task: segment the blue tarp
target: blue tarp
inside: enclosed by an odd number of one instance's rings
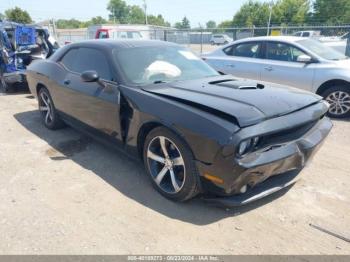
[[[17,46],[23,46],[30,45],[34,45],[36,41],[35,40],[35,29],[34,27],[22,26],[16,26],[15,34],[16,36],[16,42]]]

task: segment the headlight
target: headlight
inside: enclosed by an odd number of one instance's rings
[[[256,147],[260,140],[260,138],[258,137],[253,137],[255,138],[248,139],[241,142],[238,149],[238,153],[241,157],[242,156],[250,152]]]

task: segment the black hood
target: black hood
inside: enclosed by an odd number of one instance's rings
[[[205,79],[185,81],[181,81],[165,84],[159,84],[146,87],[142,90],[155,94],[186,103],[195,107],[212,112],[218,112],[235,118],[239,125],[243,127],[256,124],[264,120],[287,114],[309,106],[321,100],[321,97],[314,94],[297,89],[269,84],[259,84],[253,81],[233,79],[225,76]]]

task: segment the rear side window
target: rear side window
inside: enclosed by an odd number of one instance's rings
[[[100,78],[105,80],[112,81],[113,79],[110,68],[109,64],[103,52],[99,50],[90,48],[81,48],[77,49],[72,49],[65,55],[61,61],[68,69],[72,71],[80,74],[86,71],[90,70],[94,70],[99,74]]]
[[[256,58],[260,58],[259,54],[260,50],[260,44],[257,42],[251,42],[247,43],[244,43],[232,46],[225,49],[224,50],[224,51],[227,55],[239,57]]]

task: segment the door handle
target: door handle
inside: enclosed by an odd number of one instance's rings
[[[65,79],[63,83],[65,84],[63,85],[68,85],[72,82],[71,81],[67,79],[66,80]]]
[[[274,70],[273,69],[271,66],[263,68],[265,69],[265,70],[270,72]]]
[[[236,66],[233,64],[226,64],[226,67],[229,67],[234,68]]]

